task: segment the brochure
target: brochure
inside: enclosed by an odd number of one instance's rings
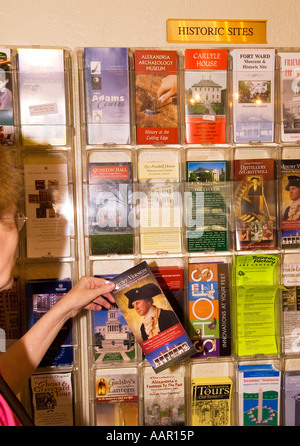
[[[168,367],[172,366],[191,356],[195,351],[193,346],[177,316],[157,282],[147,263],[144,261],[117,276],[113,280],[116,286],[112,293],[118,305],[142,350],[146,358],[156,373],[160,372]]]

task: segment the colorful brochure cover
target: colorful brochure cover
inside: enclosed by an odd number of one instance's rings
[[[121,144],[130,144],[130,110],[129,81],[128,48],[84,48],[84,65],[86,112],[87,138],[87,144],[93,145],[110,143]]]
[[[129,217],[132,212],[132,171],[131,163],[89,163],[89,187],[88,191],[89,197],[89,232],[91,239],[91,255],[97,255],[113,253],[122,254],[132,254],[134,241],[132,224],[130,224]]]
[[[73,406],[74,400],[73,396],[72,375],[69,371],[66,373],[33,374],[30,380],[31,382],[32,402],[34,414],[34,422],[35,426],[74,426],[74,421]]]
[[[94,326],[94,355],[96,364],[103,364],[116,361],[127,362],[135,359],[135,339],[133,334],[128,325],[128,324],[117,305],[111,304],[111,308],[108,310],[104,308],[100,311],[95,311],[93,314]],[[105,278],[108,280],[114,281],[115,275],[106,275]],[[98,277],[103,277],[105,276],[95,276]]]
[[[138,426],[138,377],[136,368],[123,367],[118,369],[97,369],[95,379],[95,398],[96,402],[95,413],[97,426]]]
[[[68,167],[65,158],[55,157],[38,158],[32,157],[25,158],[24,165],[25,201],[26,215],[28,219],[26,225],[27,249],[27,258],[46,257],[66,257],[70,256],[70,236],[73,218],[69,200]]]
[[[280,184],[281,190],[281,213],[280,217],[281,221],[281,242],[283,248],[288,249],[298,248],[300,245],[300,159],[285,159],[281,161],[281,180]]]
[[[191,422],[192,426],[231,426],[231,405],[233,390],[233,381],[228,377],[212,377],[210,378],[196,378],[192,379],[192,390],[191,399],[192,397]]]
[[[284,426],[300,426],[300,375],[299,371],[286,371],[284,374]]]
[[[197,263],[189,264],[188,270],[189,284],[189,334],[197,353],[193,357],[210,357],[231,356],[231,324],[230,301],[229,270],[229,265],[225,263],[214,263]]]
[[[191,144],[203,144],[207,143],[218,144],[226,143],[226,110],[227,88],[227,50],[223,49],[185,49],[185,115],[186,137],[186,143]]]
[[[281,69],[280,73],[281,77],[281,89],[280,93],[281,99],[280,105],[281,109],[281,140],[284,142],[298,142],[300,135],[300,114],[299,110],[300,104],[299,94],[300,90],[299,84],[300,66],[300,53],[293,52],[283,53],[279,52],[278,54],[281,59]]]
[[[178,366],[157,375],[153,371],[151,367],[145,367],[144,372],[144,426],[184,426],[186,413],[185,402],[185,388],[184,384],[185,374],[185,368]]]
[[[144,261],[117,276],[113,280],[116,286],[112,293],[117,303],[142,350],[153,369],[157,373],[191,356],[195,351],[193,346],[177,316],[157,282],[147,263]]]
[[[158,266],[154,267],[150,266],[152,272],[159,285],[162,289],[173,309],[177,315],[183,325],[184,319],[184,277],[183,279],[184,272],[182,267],[176,266]]]
[[[72,287],[70,279],[45,279],[43,280],[29,280],[26,284],[27,307],[28,317],[28,328],[32,327],[48,310],[68,292]],[[39,367],[70,365],[73,365],[73,352],[72,329],[72,321],[70,318],[64,325],[58,334],[39,365]]]
[[[177,68],[177,51],[149,50],[137,50],[134,52],[135,74],[136,130],[137,144],[176,144],[179,142],[178,131],[178,116],[177,99],[178,95]]]
[[[239,143],[259,142],[266,143],[274,141],[274,137],[275,83],[275,49],[248,49],[236,49],[231,52],[233,60],[233,114],[234,136],[234,142]]]
[[[228,194],[226,182],[227,178],[227,161],[188,161],[186,164],[186,179],[187,183],[186,196],[186,215],[187,237],[188,250],[191,252],[202,252],[207,250],[224,251],[228,251],[228,213],[227,208]]]
[[[278,308],[279,302],[278,289],[278,256],[274,255],[249,255],[237,256],[235,266],[235,275],[236,289],[234,305],[235,323],[235,333],[234,337],[236,354],[240,356],[252,356],[260,354],[265,355],[274,355],[278,354],[280,346],[279,331],[279,313]]]
[[[19,86],[19,98],[22,141],[22,145],[66,145],[66,114],[64,50],[60,49],[49,49],[23,48],[17,50]]]
[[[261,250],[276,249],[277,243],[276,201],[275,163],[273,159],[245,159],[240,160],[234,160],[234,204],[236,231],[236,250],[252,250],[257,249]]]
[[[171,253],[176,253],[181,252],[182,244],[181,232],[182,224],[182,198],[180,190],[180,163],[177,158],[173,160],[169,158],[160,160],[155,156],[155,160],[151,154],[147,160],[138,162],[138,174],[140,203],[139,220],[140,252],[144,254]]]
[[[0,48],[0,145],[14,145],[14,138],[15,134],[14,129],[13,102],[13,93],[11,59],[11,53],[10,49],[4,48]]]
[[[282,344],[284,353],[287,354],[299,354],[300,352],[299,332],[300,322],[300,263],[293,263],[283,262],[282,267],[282,282],[283,286],[282,295],[283,330]]]
[[[239,426],[278,426],[280,422],[280,411],[281,373],[271,364],[255,364],[253,365],[241,365],[238,367],[239,373]]]

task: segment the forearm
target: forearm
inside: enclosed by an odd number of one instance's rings
[[[7,383],[15,393],[20,392],[22,388],[28,380],[39,364],[50,346],[68,318],[68,313],[65,311],[64,306],[58,304],[54,306],[39,320],[29,329],[27,333],[14,344],[4,353],[0,355],[0,369]]]
[[[77,315],[79,311],[83,308],[91,310],[99,310],[103,307],[110,308],[110,304],[107,299],[114,304],[114,300],[110,292],[114,289],[115,284],[108,282],[101,278],[83,277],[75,286],[32,326],[24,336],[14,344],[4,353],[0,354],[0,369],[4,378],[13,391],[18,393],[38,366],[48,349],[67,320]]]

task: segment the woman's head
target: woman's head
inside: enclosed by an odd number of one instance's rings
[[[21,177],[19,172],[14,165],[14,161],[9,151],[0,149],[0,245],[1,249],[0,262],[0,290],[9,288],[11,284],[12,271],[15,263],[16,249],[18,245],[18,231],[14,219],[17,207],[19,197],[21,181]]]
[[[10,149],[0,148],[0,218],[5,213],[12,208],[16,208],[19,200],[20,191],[21,183],[21,175],[19,170],[15,166],[15,162],[13,154],[8,150]]]

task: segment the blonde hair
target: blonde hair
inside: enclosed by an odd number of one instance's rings
[[[10,150],[5,148],[0,148],[0,215],[3,215],[4,212],[13,205],[17,206],[20,196],[20,192],[22,184],[22,178],[21,173],[17,167],[16,168],[15,158]]]

